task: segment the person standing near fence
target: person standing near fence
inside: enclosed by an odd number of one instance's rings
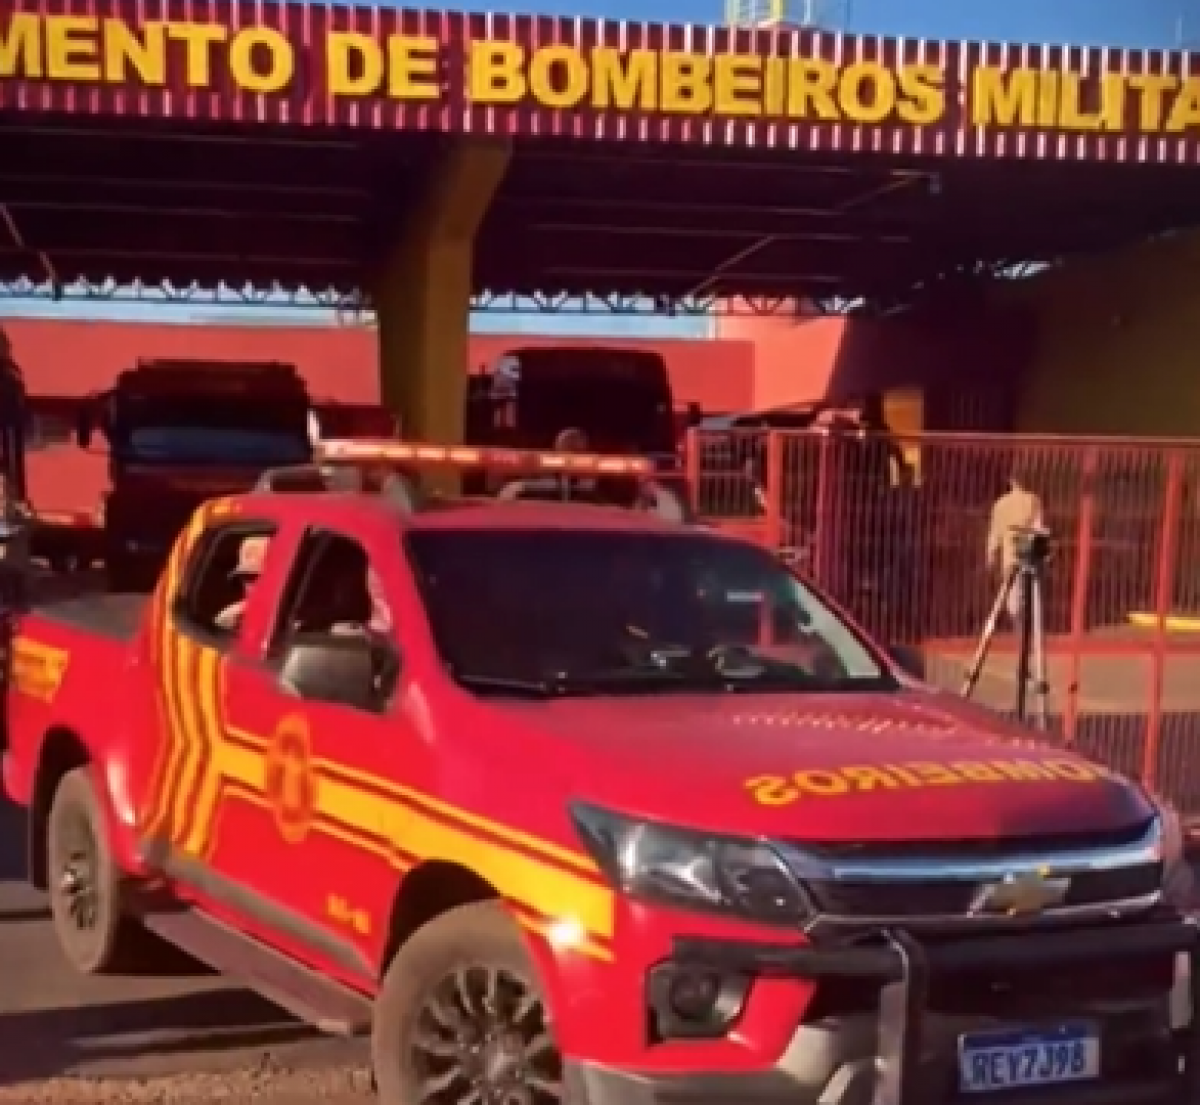
[[[991,571],[999,570],[1000,581],[1006,579],[1018,562],[1019,531],[1045,530],[1043,506],[1040,497],[1029,488],[1026,475],[1018,468],[1010,477],[1008,490],[995,501],[992,508],[985,555],[987,569]],[[1022,609],[1022,588],[1015,585],[1007,594],[1007,613],[1014,627],[1019,626]]]

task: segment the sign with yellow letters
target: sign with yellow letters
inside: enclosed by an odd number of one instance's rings
[[[34,0],[19,0],[0,15],[0,80],[53,107],[57,88],[91,92],[75,108],[94,112],[501,133],[543,133],[641,140],[716,140],[685,123],[736,123],[722,142],[768,147],[924,149],[921,135],[948,134],[960,139],[941,153],[998,152],[994,137],[1006,135],[1193,138],[1200,127],[1200,76],[1191,75],[1183,57],[1161,53],[1131,69],[1116,63],[1121,54],[1041,46],[1014,51],[1015,65],[976,44],[913,42],[782,30],[750,34],[723,28],[699,28],[354,8],[308,8],[236,6],[219,0],[193,9],[188,2],[172,8],[173,18],[143,17],[141,7],[121,0],[73,4],[68,12],[52,14]],[[891,134],[893,143],[877,148],[856,127]],[[621,121],[655,122],[655,127],[614,127]],[[1081,156],[1047,148],[1047,156]],[[35,107],[19,94],[15,103]]]

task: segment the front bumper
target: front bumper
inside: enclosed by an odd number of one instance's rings
[[[905,931],[888,931],[871,946],[824,948],[762,945],[687,937],[674,940],[673,960],[752,976],[861,981],[878,987],[878,1008],[870,1013],[828,1018],[801,1025],[775,1068],[748,1073],[650,1074],[570,1062],[565,1070],[567,1101],[577,1105],[966,1105],[1200,1105],[1200,1023],[1189,1011],[1200,1008],[1200,929],[1189,920],[1167,919],[1097,928],[965,938],[926,944]],[[1131,960],[1182,954],[1188,956],[1188,993],[1170,996],[1189,1008],[1168,1010],[1166,1000],[1107,1010],[1063,1008],[1052,1011],[1059,1021],[1087,1017],[1099,1023],[1104,1052],[1118,1040],[1132,1058],[1122,1069],[1103,1069],[1099,1080],[1067,1086],[962,1094],[957,1085],[957,1039],[960,1033],[1008,1026],[1003,1013],[994,1018],[938,1010],[935,996],[956,985],[970,986],[980,972],[1099,967],[1126,957]]]

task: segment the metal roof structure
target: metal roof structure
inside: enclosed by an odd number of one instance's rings
[[[135,0],[17,0],[0,20],[0,140],[21,155],[0,163],[0,282],[103,287],[165,283],[175,290],[224,286],[311,290],[326,303],[359,303],[380,255],[442,142],[459,133],[512,141],[513,159],[476,243],[476,286],[482,301],[523,295],[548,303],[589,295],[683,310],[731,297],[776,304],[898,298],[925,286],[1097,250],[1200,222],[1194,166],[1200,156],[1200,80],[1181,54],[886,39],[801,30],[698,27],[338,6],[179,0],[163,20]]]

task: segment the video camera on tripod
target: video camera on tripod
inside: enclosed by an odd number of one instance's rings
[[[1028,697],[1031,689],[1035,699],[1033,722],[1036,727],[1044,731],[1049,727],[1049,693],[1048,670],[1045,647],[1045,607],[1043,589],[1043,569],[1054,552],[1051,532],[1042,525],[1009,526],[1012,553],[964,679],[961,694],[969,698],[975,691],[994,640],[1001,617],[1007,610],[1016,622],[1017,640],[1016,680],[1014,710],[1019,721],[1028,721]]]
[[[1012,536],[1014,558],[1018,566],[1026,570],[1038,570],[1050,560],[1053,554],[1052,534],[1043,526],[1009,526],[1009,532]]]

